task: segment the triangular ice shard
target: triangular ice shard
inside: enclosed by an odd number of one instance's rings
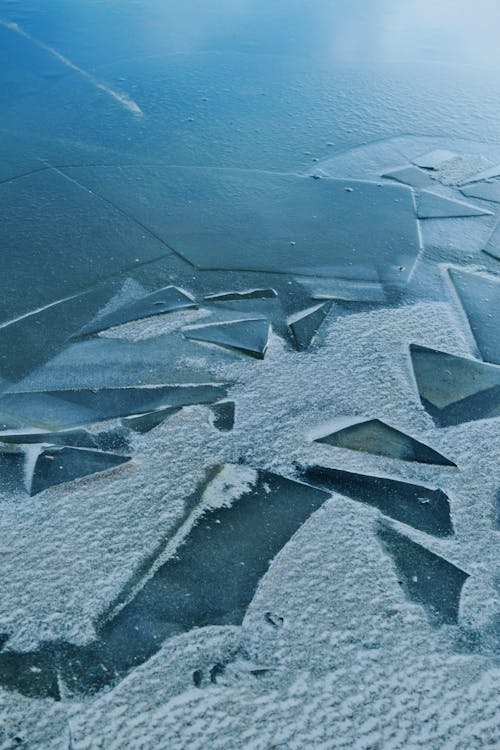
[[[487,215],[491,215],[492,212],[461,201],[450,200],[434,193],[422,190],[417,197],[417,215],[419,219],[446,218],[457,218]]]
[[[500,260],[500,221],[495,227],[487,242],[486,246],[483,248],[484,252],[497,259]]]
[[[456,153],[445,149],[437,149],[421,155],[413,160],[413,162],[417,167],[433,170],[439,168],[440,165],[458,155]]]
[[[248,319],[210,324],[184,329],[184,335],[188,338],[198,341],[216,344],[220,346],[236,350],[260,359],[264,358],[269,343],[270,329],[269,321],[265,319]]]
[[[488,168],[471,176],[462,182],[464,184],[468,184],[490,179],[500,176],[500,164],[493,167]]]
[[[393,180],[406,185],[416,188],[425,188],[434,184],[432,180],[428,174],[415,166],[404,166],[385,172],[382,177]]]
[[[196,307],[196,302],[186,293],[174,286],[168,286],[139,299],[121,306],[116,310],[100,318],[81,329],[79,336],[88,335],[132,321],[146,318],[168,312]]]
[[[303,351],[307,350],[328,314],[332,305],[330,301],[307,309],[288,319],[288,325],[292,334],[296,349],[299,351]]]
[[[338,447],[385,456],[392,458],[429,464],[434,464],[446,466],[455,466],[454,463],[433,449],[402,432],[377,419],[372,419],[353,423],[332,433],[316,439],[316,441]]]
[[[481,419],[490,418],[500,415],[500,367],[475,360],[456,356],[443,352],[415,345],[410,345],[410,354],[419,394],[423,405],[433,418],[437,426],[443,427]]]
[[[475,183],[461,189],[462,194],[468,197],[476,198],[493,202],[500,203],[500,179],[493,182],[485,182]]]
[[[213,418],[212,423],[215,428],[221,431],[229,431],[233,429],[235,417],[235,401],[222,401],[214,404],[210,407],[213,414]]]
[[[468,319],[473,334],[481,354],[485,361],[500,365],[500,278],[494,276],[454,270],[450,268],[449,273]]]
[[[30,492],[32,496],[52,486],[70,481],[115,467],[130,460],[130,457],[100,451],[70,447],[48,448],[41,451],[36,461],[33,473]]]
[[[402,587],[410,600],[422,605],[426,609],[431,620],[437,624],[455,624],[458,620],[461,592],[463,585],[468,577],[466,573],[451,563],[398,532],[387,523],[379,523],[378,536],[385,548],[394,560]]]
[[[129,428],[138,433],[146,433],[162,423],[171,416],[179,411],[181,407],[167,407],[135,416],[125,417],[122,421],[123,426]]]
[[[46,391],[17,392],[1,395],[0,400],[0,409],[15,416],[22,422],[61,428],[101,421],[107,419],[145,413],[163,407],[177,407],[199,403],[210,403],[226,397],[226,387],[209,384],[199,385],[159,385],[113,388]]]
[[[353,499],[376,507],[384,514],[420,530],[438,536],[447,536],[453,534],[448,498],[441,489],[434,490],[423,486],[382,477],[365,475],[321,466],[312,466],[304,470],[305,479],[315,485],[337,492]]]
[[[240,625],[261,579],[268,570],[270,562],[303,524],[328,498],[327,492],[269,472],[253,470],[243,466],[226,465],[211,471],[208,481],[187,501],[188,515],[182,540],[165,560],[165,550],[172,537],[168,536],[145,565],[141,566],[98,628],[96,641],[84,646],[58,642],[44,645],[32,652],[0,652],[0,684],[25,694],[45,696],[52,682],[38,678],[38,665],[45,659],[48,663],[47,678],[57,664],[60,681],[71,694],[92,693],[119,680],[158,651],[166,639],[197,627],[212,625]],[[35,677],[30,681],[30,671],[35,671]]]
[[[259,299],[268,299],[277,297],[277,292],[271,288],[264,289],[254,289],[242,291],[219,293],[208,295],[203,298],[208,302],[240,301],[244,300]]]

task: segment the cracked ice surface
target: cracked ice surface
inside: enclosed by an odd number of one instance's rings
[[[96,750],[151,747],[285,749],[494,747],[498,640],[498,416],[500,412],[498,341],[499,234],[497,117],[498,81],[487,69],[496,55],[497,11],[444,13],[461,45],[460,66],[443,38],[435,56],[447,66],[420,57],[441,10],[424,1],[407,21],[411,33],[362,1],[370,42],[347,33],[359,25],[346,3],[289,4],[284,12],[257,3],[178,8],[166,2],[60,4],[43,10],[0,0],[2,138],[0,143],[1,243],[3,254],[0,348],[0,748]],[[383,63],[370,43],[387,24]]]

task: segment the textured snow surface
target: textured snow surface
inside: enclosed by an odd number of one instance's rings
[[[382,514],[375,508],[333,493],[270,562],[241,626],[207,626],[168,639],[157,653],[116,684],[92,696],[62,694],[62,701],[41,700],[0,688],[0,750],[136,750],[150,748],[237,750],[300,750],[318,748],[461,750],[499,746],[497,632],[498,612],[498,419],[477,420],[440,429],[422,406],[409,354],[410,343],[467,358],[479,358],[478,348],[447,276],[448,265],[498,275],[497,261],[481,251],[498,217],[488,216],[420,221],[423,252],[399,301],[346,308],[336,299],[304,352],[295,350],[285,324],[318,304],[309,284],[296,309],[272,311],[272,334],[263,360],[184,340],[185,327],[251,318],[252,299],[217,309],[186,283],[178,285],[196,298],[200,309],[165,314],[106,330],[90,341],[74,341],[15,386],[14,390],[116,387],[134,382],[214,382],[227,384],[227,397],[236,403],[234,429],[216,430],[210,404],[185,406],[146,434],[129,433],[131,461],[110,473],[88,476],[29,497],[24,489],[0,489],[0,632],[9,636],[4,650],[27,653],[52,640],[84,645],[95,640],[97,622],[158,548],[163,551],[142,581],[181,546],[194,522],[210,509],[230,506],[254,486],[261,469],[299,480],[301,469],[314,464],[442,489],[449,498],[454,536],[436,537],[390,519],[391,527],[466,572],[457,624],[435,627],[425,608],[405,597],[394,561],[376,537]],[[498,149],[468,142],[407,137],[362,147],[315,166],[321,178],[382,180],[381,174],[441,147],[466,156],[451,169],[452,158],[428,172],[438,196],[459,199],[455,185],[466,173],[497,162]],[[379,418],[447,457],[456,467],[405,461],[315,442],[331,424]],[[131,280],[100,313],[105,314],[151,291]],[[188,502],[213,467],[224,467],[193,506]],[[212,291],[227,295],[235,291],[229,283]],[[265,288],[257,285],[240,284],[239,289]]]

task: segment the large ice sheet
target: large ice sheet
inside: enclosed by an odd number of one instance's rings
[[[349,279],[403,283],[410,273],[420,250],[412,191],[403,186],[326,179],[314,180],[307,176],[238,170],[159,168],[146,168],[148,180],[138,180],[138,170],[131,167],[122,169],[68,168],[63,171],[106,198],[112,195],[115,205],[145,224],[196,267],[203,269],[236,269],[312,275],[340,276]],[[142,198],[137,201],[137,190]]]

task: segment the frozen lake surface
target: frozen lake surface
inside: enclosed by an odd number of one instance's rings
[[[467,750],[498,746],[500,460],[500,94],[499,9],[493,0],[481,0],[469,9],[448,0],[306,2],[119,0],[0,0],[0,244],[2,255],[0,323],[0,750],[276,749]]]

